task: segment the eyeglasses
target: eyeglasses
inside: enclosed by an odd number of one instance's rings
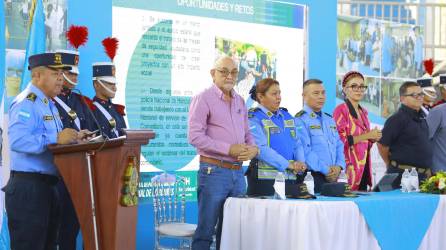
[[[369,87],[365,85],[361,85],[353,84],[354,85],[347,86],[347,88],[351,88],[354,91],[359,91],[357,90],[364,91]]]
[[[405,96],[412,97],[416,99],[424,97],[425,94],[422,92],[418,93],[416,93],[406,94],[402,95]]]
[[[222,68],[224,69],[214,69],[221,73],[224,77],[228,77],[229,75],[230,73],[232,77],[232,78],[236,78],[237,77],[239,72],[237,71],[239,70],[235,70],[229,71],[228,69]]]

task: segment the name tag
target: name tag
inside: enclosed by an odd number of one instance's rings
[[[270,130],[270,134],[276,134],[280,133],[280,129],[277,127],[271,127]]]
[[[54,119],[55,118],[51,115],[44,115],[43,117],[44,121],[50,121]]]
[[[312,125],[311,124],[310,129],[321,129],[321,126],[319,125]]]

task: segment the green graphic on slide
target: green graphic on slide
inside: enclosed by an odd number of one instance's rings
[[[185,166],[195,157],[196,151],[187,141],[187,121],[190,98],[171,96],[171,69],[173,56],[172,51],[172,21],[166,20],[151,27],[140,39],[132,55],[128,70],[126,90],[126,105],[130,128],[138,128],[151,129],[155,131],[156,137],[149,145],[142,148],[142,155],[157,168],[167,171],[177,170]]]

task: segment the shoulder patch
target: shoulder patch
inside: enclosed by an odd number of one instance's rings
[[[330,117],[332,117],[332,115],[326,112],[323,113]]]
[[[116,108],[116,110],[120,115],[124,116],[126,115],[125,112],[125,107],[124,105],[114,104],[113,103],[115,110]]]
[[[305,112],[306,111],[302,110],[300,111],[297,113],[296,113],[295,117],[299,117],[303,115]]]
[[[34,102],[35,102],[35,101],[37,97],[37,95],[33,93],[29,93],[26,98],[31,101]]]
[[[19,117],[23,119],[28,120],[31,116],[31,115],[28,111],[24,110],[20,110],[18,114]]]

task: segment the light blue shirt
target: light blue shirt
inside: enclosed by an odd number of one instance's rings
[[[344,146],[339,136],[334,119],[323,111],[320,116],[313,111],[305,104],[303,110],[297,113],[295,119],[297,134],[301,140],[304,148],[306,163],[311,170],[320,172],[327,175],[331,166],[339,166],[345,170],[345,158],[343,150]]]
[[[287,138],[288,140],[281,143],[272,143],[275,145],[268,145],[268,140],[264,130],[264,126],[259,118],[255,116],[249,116],[250,131],[255,140],[256,144],[260,148],[260,153],[257,158],[280,171],[284,171],[287,169],[290,160],[305,162],[303,147],[299,139],[294,132],[294,139],[291,134]],[[293,120],[293,118],[289,113],[284,110],[279,109],[276,113],[273,113],[261,105],[257,106],[263,114],[269,118],[278,128],[277,134],[282,133],[288,134],[285,127],[285,120],[289,119]],[[292,151],[289,156],[282,155],[280,152],[284,153],[288,151]],[[288,143],[292,141],[292,145]],[[250,115],[253,112],[249,111]],[[293,126],[292,130],[294,130]]]
[[[62,130],[62,124],[57,109],[52,100],[46,97],[41,90],[31,83],[27,88],[18,95],[11,104],[9,115],[9,128],[8,132],[10,145],[11,165],[11,170],[56,175],[58,172],[53,160],[53,156],[46,146],[57,142],[57,133]]]

